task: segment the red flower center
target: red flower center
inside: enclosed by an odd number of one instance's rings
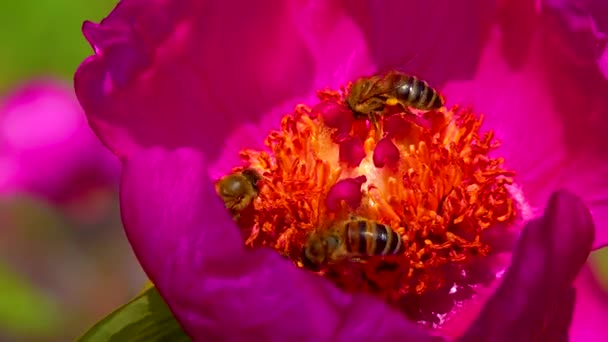
[[[493,248],[482,240],[482,233],[489,228],[505,229],[516,215],[516,207],[508,189],[514,173],[504,168],[502,159],[488,156],[499,145],[492,132],[480,133],[483,116],[477,116],[470,109],[457,107],[432,111],[403,113],[402,107],[388,105],[378,120],[378,127],[361,118],[356,118],[345,103],[344,91],[325,91],[318,92],[320,103],[313,108],[298,104],[294,112],[283,117],[279,131],[271,131],[265,139],[266,150],[245,150],[240,153],[245,166],[233,170],[240,173],[245,167],[257,171],[260,178],[255,187],[257,196],[250,205],[239,213],[237,221],[246,237],[246,245],[252,247],[271,247],[302,268],[308,263],[304,251],[313,236],[334,237],[325,239],[316,252],[324,253],[325,260],[314,271],[333,280],[339,286],[349,291],[367,291],[383,297],[390,303],[400,305],[447,286],[451,287],[469,264],[488,255]],[[403,246],[391,249],[387,244],[398,243],[390,239],[391,232],[397,232]],[[330,235],[340,224],[351,233]]]

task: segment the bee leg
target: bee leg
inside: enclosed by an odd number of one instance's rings
[[[381,138],[381,134],[380,127],[378,121],[377,115],[376,113],[372,113],[371,115],[370,113],[370,119],[371,123],[374,127],[376,140],[378,140]]]
[[[419,126],[423,127],[430,128],[431,124],[432,123],[421,115],[417,114],[416,114],[407,107],[403,109],[403,113],[405,114],[405,119]]]
[[[377,121],[376,114],[374,113],[370,113],[369,118],[370,118],[370,122],[377,130],[378,123],[377,125]]]
[[[415,114],[411,111],[409,107],[404,107],[403,110],[404,113],[408,115],[415,116],[417,115]]]

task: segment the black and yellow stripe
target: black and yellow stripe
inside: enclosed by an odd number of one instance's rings
[[[345,239],[346,249],[351,253],[363,256],[382,256],[402,253],[405,249],[401,237],[394,230],[387,226],[378,222],[361,219],[353,219],[345,223]]]
[[[441,108],[444,104],[443,99],[437,91],[429,85],[426,81],[418,79],[417,77],[409,75],[403,75],[403,79],[396,88],[396,96],[407,105],[417,109],[425,110],[429,110]]]

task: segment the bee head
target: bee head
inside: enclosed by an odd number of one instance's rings
[[[324,264],[327,260],[328,244],[326,239],[317,235],[313,233],[309,237],[306,243],[303,248],[302,253],[302,259],[304,266],[310,269],[314,270],[318,270],[320,266]]]
[[[249,181],[251,185],[255,190],[255,191],[259,191],[259,183],[261,179],[261,178],[260,174],[255,170],[250,168],[242,171],[242,175]]]
[[[357,117],[360,113],[356,110],[360,106],[362,94],[367,90],[368,86],[368,82],[366,82],[362,79],[357,79],[349,88],[345,100],[347,106]]]

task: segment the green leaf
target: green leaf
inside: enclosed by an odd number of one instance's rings
[[[16,336],[22,336],[37,337],[50,335],[57,332],[61,327],[63,314],[52,297],[29,283],[18,275],[10,270],[7,266],[0,264],[0,293],[2,293],[2,300],[0,300],[0,331]]]
[[[185,342],[191,340],[184,332],[155,287],[152,287],[131,301],[115,311],[94,326],[82,337],[77,341],[82,342],[95,342],[128,341],[133,342],[144,341],[148,342],[165,341]]]

